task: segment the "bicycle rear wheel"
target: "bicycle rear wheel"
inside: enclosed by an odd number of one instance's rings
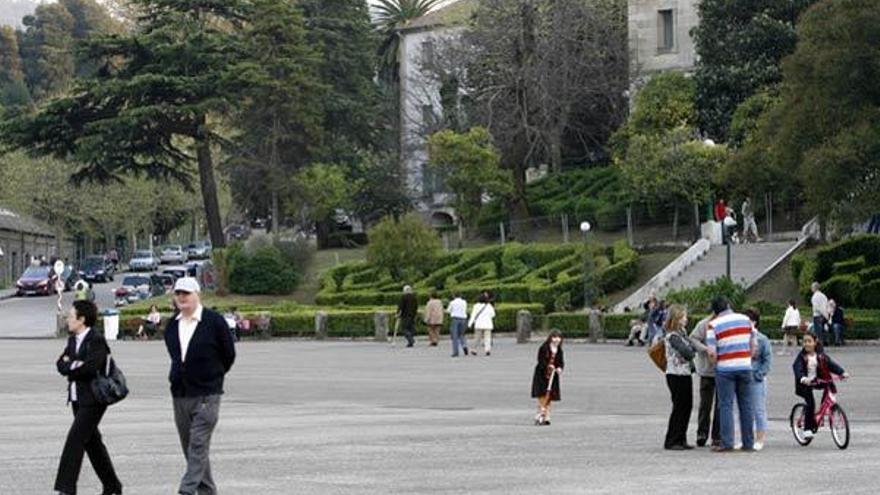
[[[843,409],[839,405],[835,404],[830,411],[830,419],[829,417],[830,428],[834,442],[840,450],[847,449],[850,439],[850,431],[847,417]]]
[[[806,404],[800,403],[793,406],[790,416],[790,425],[792,433],[797,443],[802,446],[806,446],[810,444],[812,440],[812,437],[805,437],[805,418]]]

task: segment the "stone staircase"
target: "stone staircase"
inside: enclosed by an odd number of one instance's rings
[[[788,242],[766,242],[750,244],[731,245],[731,279],[748,289],[769,272],[771,268],[784,259],[797,245],[797,241]],[[696,287],[703,281],[711,281],[726,274],[726,256],[727,246],[714,244],[704,256],[685,269],[679,276],[669,281],[665,287],[665,291]]]

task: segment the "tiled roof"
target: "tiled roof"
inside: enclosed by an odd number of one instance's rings
[[[30,234],[34,234],[54,237],[55,233],[47,226],[32,218],[21,215],[7,209],[0,207],[0,230],[7,230],[15,232],[22,232]]]

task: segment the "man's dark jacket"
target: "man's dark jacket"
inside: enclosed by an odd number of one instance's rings
[[[167,325],[164,338],[171,361],[169,376],[172,397],[198,397],[222,394],[224,377],[231,367],[235,359],[234,341],[224,318],[216,312],[203,307],[201,320],[198,324],[189,343],[186,357],[182,360],[179,336],[179,320],[173,317]]]

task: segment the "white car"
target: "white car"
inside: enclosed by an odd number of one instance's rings
[[[163,248],[160,259],[161,263],[166,264],[174,263],[177,264],[182,264],[187,262],[187,255],[181,245],[170,245]]]
[[[160,263],[159,259],[149,250],[137,250],[129,262],[129,268],[133,271],[153,271],[157,270]]]

